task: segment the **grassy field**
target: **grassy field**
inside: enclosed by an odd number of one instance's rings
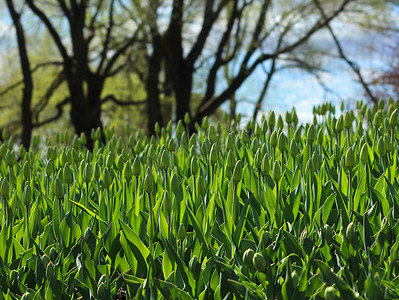
[[[206,118],[195,134],[188,136],[184,122],[157,130],[157,136],[149,138],[126,131],[126,136],[116,138],[110,128],[105,129],[107,145],[99,145],[100,131],[92,132],[97,145],[92,153],[85,149],[85,136],[74,137],[72,143],[67,144],[68,137],[59,135],[55,144],[39,149],[39,138],[34,138],[32,147],[27,153],[22,147],[17,152],[12,137],[0,145],[1,230],[0,235],[0,299],[193,299],[399,299],[399,215],[398,148],[399,140],[397,103],[390,101],[385,105],[380,101],[378,108],[370,108],[359,102],[356,110],[335,116],[335,108],[327,103],[315,108],[313,124],[299,125],[295,110],[287,112],[284,119],[271,113],[258,124],[251,122],[241,129],[234,121],[226,131],[220,124],[209,124]]]

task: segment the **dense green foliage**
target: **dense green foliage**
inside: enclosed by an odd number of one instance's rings
[[[387,109],[381,101],[378,111],[358,102],[358,109],[334,118],[334,107],[326,103],[315,109],[313,124],[299,125],[295,110],[286,113],[285,121],[272,112],[258,124],[250,121],[244,130],[233,121],[228,132],[217,125],[210,125],[206,117],[195,135],[188,136],[184,123],[179,122],[173,131],[171,123],[165,128],[156,128],[157,136],[149,139],[138,133],[132,136],[128,127],[124,138],[113,136],[112,129],[106,129],[107,145],[99,145],[100,131],[92,132],[96,145],[92,153],[85,149],[85,136],[75,137],[71,147],[64,144],[65,136],[59,136],[58,143],[41,150],[36,137],[29,152],[21,148],[15,154],[12,137],[0,146],[1,166],[0,298],[11,299],[109,299],[126,292],[127,298],[230,299],[356,299],[399,298],[399,224],[398,144],[399,140],[397,104],[389,100]]]

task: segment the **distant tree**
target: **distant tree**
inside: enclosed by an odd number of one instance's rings
[[[87,135],[89,149],[93,147],[90,135],[92,129],[102,128],[101,113],[101,106],[108,101],[112,101],[120,105],[130,105],[141,104],[143,101],[123,101],[117,98],[112,94],[104,96],[102,94],[106,80],[116,74],[126,66],[125,62],[120,59],[137,40],[140,31],[137,25],[132,34],[125,35],[127,23],[131,21],[120,6],[116,7],[119,3],[114,0],[71,1],[59,0],[49,3],[33,0],[26,0],[28,7],[41,21],[50,35],[59,52],[62,62],[62,78],[66,81],[69,93],[67,97],[57,104],[58,112],[54,117],[41,121],[40,125],[53,121],[61,115],[63,105],[70,104],[70,118],[77,134],[83,133]],[[62,26],[56,26],[54,19],[56,15],[63,15]]]
[[[275,61],[288,55],[304,44],[317,32],[341,14],[352,0],[329,1],[325,9],[326,16],[320,16],[313,1],[277,1],[269,0],[255,1],[233,0],[219,0],[193,1],[175,0],[169,3],[154,0],[148,2],[147,8],[143,3],[140,7],[144,11],[150,11],[151,22],[146,22],[152,37],[150,60],[147,77],[147,94],[153,93],[153,101],[148,101],[149,111],[156,112],[153,120],[149,122],[150,132],[156,121],[161,122],[159,111],[160,94],[168,92],[172,89],[176,105],[176,120],[182,120],[187,112],[194,122],[201,122],[202,118],[211,114],[225,102],[233,98],[243,84],[263,63]],[[195,80],[200,72],[204,82],[202,98],[197,108],[192,107],[193,88]],[[227,86],[223,75],[226,65],[230,64],[234,59],[236,66],[230,69]],[[169,89],[159,90],[162,71],[164,75],[164,86]],[[161,14],[165,11],[170,11],[169,15]],[[159,22],[165,29],[161,32]],[[152,68],[151,61],[155,64]]]
[[[31,106],[33,89],[32,71],[30,65],[30,61],[28,56],[26,43],[24,29],[21,22],[21,13],[16,10],[13,0],[6,0],[7,7],[13,22],[15,29],[19,52],[20,61],[23,77],[23,92],[21,105],[22,109],[22,133],[21,140],[22,138],[22,143],[27,150],[29,148],[31,139],[33,126]]]

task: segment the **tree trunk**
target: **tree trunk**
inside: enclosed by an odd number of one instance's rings
[[[22,133],[21,137],[23,146],[27,149],[29,149],[30,145],[33,127],[31,105],[33,88],[32,71],[31,73],[30,62],[27,53],[24,32],[22,25],[20,21],[20,14],[16,12],[14,5],[12,0],[7,0],[7,5],[15,27],[16,31],[21,66],[23,77],[24,84],[22,100]]]

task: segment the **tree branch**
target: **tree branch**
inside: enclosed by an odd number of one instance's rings
[[[69,96],[68,98],[67,96],[63,101],[59,102],[56,106],[57,113],[52,117],[40,122],[33,124],[33,128],[37,128],[52,122],[58,119],[62,116],[63,110],[63,106],[65,106],[70,100]]]
[[[108,95],[101,100],[101,105],[109,101],[111,101],[116,104],[120,106],[126,106],[141,105],[146,103],[147,102],[146,98],[145,100],[131,101],[124,101],[118,100],[113,94],[109,94],[111,95]]]
[[[5,88],[4,90],[0,91],[0,97],[6,94],[24,83],[24,80],[22,79],[18,81]],[[47,62],[39,64],[32,68],[31,71],[32,75],[38,70],[43,67],[50,65],[62,65],[62,62],[53,61],[51,62]]]
[[[349,66],[355,73],[358,77],[359,81],[369,97],[374,104],[375,105],[377,105],[378,101],[378,100],[372,93],[368,85],[365,81],[358,66],[346,56],[340,43],[332,28],[328,22],[326,26],[329,32],[332,37],[337,48],[338,52],[340,56]],[[319,1],[317,0],[313,0],[321,14],[324,19],[327,19],[326,15]]]
[[[100,63],[97,69],[97,74],[100,74],[102,68],[104,63],[107,56],[108,49],[111,38],[111,35],[114,24],[114,17],[113,19],[114,11],[114,4],[115,0],[111,0],[110,6],[109,17],[109,23],[107,28],[106,33],[105,39],[103,43],[103,49],[101,54]]]
[[[62,83],[64,80],[64,73],[61,71],[52,82],[44,95],[32,110],[35,115],[35,119],[38,124],[39,122],[39,116],[41,112],[42,112],[49,102],[49,101],[54,93]]]
[[[64,61],[64,65],[67,66],[71,66],[71,61],[66,49],[63,44],[60,37],[55,29],[49,19],[44,13],[44,12],[37,7],[34,3],[33,0],[26,0],[27,3],[35,15],[36,15],[40,18],[47,28],[55,43]]]

